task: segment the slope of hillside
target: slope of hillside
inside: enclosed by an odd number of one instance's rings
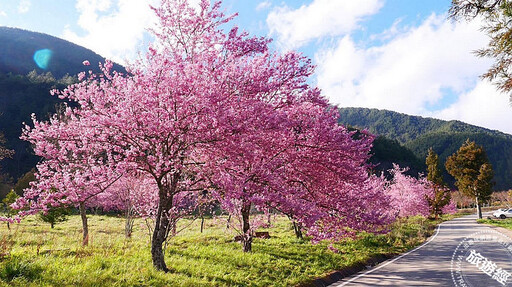
[[[6,139],[6,146],[16,152],[11,159],[5,159],[0,162],[1,168],[3,172],[7,172],[10,176],[16,179],[34,167],[39,159],[32,153],[29,143],[19,139],[22,128],[22,122],[31,123],[30,115],[34,113],[38,119],[43,119],[47,118],[49,114],[55,112],[55,106],[62,101],[56,97],[50,95],[49,91],[53,88],[65,88],[64,84],[52,79],[42,82],[35,81],[26,76],[5,74],[0,73],[0,132],[3,133]]]
[[[446,121],[416,116],[412,116],[390,111],[364,108],[340,108],[340,123],[358,128],[366,128],[372,133],[396,140],[409,149],[420,159],[425,158],[428,148],[432,147],[440,156],[440,160],[444,162],[446,158],[457,150],[465,140],[469,139],[484,147],[495,171],[495,190],[512,189],[512,135],[468,124],[458,121]]]
[[[0,72],[27,75],[30,71],[35,70],[39,73],[46,72],[51,72],[56,78],[60,78],[67,74],[74,75],[90,68],[99,73],[98,63],[104,62],[104,58],[90,50],[67,41],[48,35],[15,28],[0,27]],[[83,67],[82,61],[87,60],[91,63],[91,67]],[[115,64],[114,69],[120,71],[125,70],[120,66]]]
[[[384,136],[377,136],[373,143],[371,154],[370,162],[375,165],[373,170],[379,175],[382,171],[386,176],[390,176],[388,170],[393,168],[393,163],[399,164],[402,167],[409,167],[407,174],[416,177],[420,173],[424,173],[426,169],[424,158],[420,158],[413,153],[410,149],[401,145],[398,141],[389,139]]]
[[[35,113],[38,119],[45,119],[50,114],[55,112],[55,105],[63,101],[50,95],[49,90],[56,88],[61,89],[77,80],[76,73],[91,69],[95,72],[99,72],[98,63],[104,62],[104,58],[90,50],[67,41],[48,35],[15,28],[0,27],[0,132],[4,134],[7,141],[6,146],[16,151],[12,159],[4,159],[0,164],[1,168],[0,175],[5,172],[15,180],[34,167],[39,158],[34,155],[28,143],[20,140],[22,122],[30,123],[30,114]],[[124,68],[114,63],[114,70],[125,72]],[[87,67],[83,65],[83,60],[87,60],[92,64]]]
[[[383,135],[389,138],[395,139],[404,144],[425,134],[440,132],[456,133],[460,132],[477,133],[482,133],[494,136],[500,136],[512,140],[512,135],[468,124],[458,121],[447,121],[436,119],[417,116],[412,116],[396,112],[385,110],[362,108],[340,108],[341,123],[351,125],[355,127],[366,128],[371,132],[379,135]]]

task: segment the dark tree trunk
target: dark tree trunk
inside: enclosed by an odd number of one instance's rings
[[[165,271],[165,272],[169,271],[165,263],[164,257],[163,246],[166,239],[168,233],[169,223],[169,219],[168,212],[172,204],[172,197],[167,195],[163,196],[161,193],[155,223],[155,227],[153,232],[151,248],[152,259],[154,267],[158,270]]]
[[[301,239],[303,239],[302,228],[301,224],[297,222],[294,220],[292,221],[294,230],[296,237],[296,238]]]
[[[231,213],[228,217],[226,225],[226,229],[229,229],[230,227],[231,215]]]
[[[10,227],[10,223],[7,221],[6,221],[8,229],[8,230],[12,229]]]
[[[244,236],[243,243],[243,252],[252,252],[252,239],[253,241],[252,235],[248,234],[250,235],[246,235],[247,237]]]
[[[83,238],[82,245],[84,246],[88,245],[89,238],[88,229],[88,224],[87,220],[85,204],[84,202],[80,202],[79,207],[80,214],[82,222],[83,232]]]
[[[54,222],[50,222],[51,228],[52,230],[54,227]]]
[[[246,252],[251,252],[252,250],[252,239],[253,241],[252,235],[250,229],[250,215],[251,203],[249,202],[244,202],[241,211],[243,227],[243,241],[242,239],[243,247],[243,251]]]
[[[163,247],[170,230],[176,227],[170,226],[169,210],[171,210],[173,203],[173,197],[176,192],[177,182],[179,178],[179,174],[173,174],[171,182],[165,184],[159,183],[159,202],[155,222],[151,244],[151,250],[153,265],[157,270],[168,272],[169,270],[166,265]]]
[[[479,199],[480,198],[476,197],[476,201],[477,213],[479,219],[483,219],[482,218],[481,203],[480,205]]]
[[[201,219],[201,223],[200,232],[203,233],[204,227],[204,217],[202,214]]]

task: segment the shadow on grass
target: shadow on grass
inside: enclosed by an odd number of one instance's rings
[[[1,265],[0,274],[0,278],[5,282],[10,282],[16,279],[31,282],[39,278],[43,269],[42,267],[25,259],[21,258],[17,256],[11,256],[3,261]]]

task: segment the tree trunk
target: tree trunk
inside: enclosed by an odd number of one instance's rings
[[[171,210],[173,202],[173,197],[176,190],[176,184],[178,179],[177,175],[173,175],[173,181],[170,186],[159,184],[159,202],[155,222],[151,244],[151,251],[153,266],[158,270],[167,272],[170,270],[166,267],[163,246],[169,233],[170,224],[169,211]]]
[[[294,230],[296,237],[296,238],[301,239],[303,239],[302,228],[301,224],[296,222],[294,219],[293,222],[292,220]]]
[[[479,219],[482,219],[482,215],[481,206],[479,200],[478,196],[477,198],[476,196],[476,202],[477,214]]]
[[[252,235],[250,229],[250,224],[249,219],[250,215],[251,203],[249,202],[244,202],[241,211],[243,227],[243,241],[242,239],[243,247],[243,251],[246,252],[251,252],[252,250]]]
[[[88,229],[88,224],[87,220],[85,204],[84,202],[80,202],[79,207],[80,214],[82,222],[83,232],[83,238],[82,245],[84,246],[88,245],[89,238]]]
[[[54,222],[50,222],[51,228],[52,230],[54,227]]]
[[[127,211],[125,226],[125,237],[127,238],[131,238],[132,233],[133,229],[134,220],[133,216],[132,216],[130,211]]]
[[[9,230],[11,230],[9,221],[6,221],[8,229]]]
[[[202,214],[201,218],[201,222],[200,233],[203,233],[204,227],[204,217]]]

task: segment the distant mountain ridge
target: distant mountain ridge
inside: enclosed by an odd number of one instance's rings
[[[469,124],[456,120],[448,121],[425,117],[408,115],[392,111],[366,108],[340,108],[341,122],[347,124],[359,127],[367,126],[370,132],[377,134],[382,135],[398,140],[400,143],[405,144],[425,134],[446,132],[451,133],[482,133],[496,136],[500,136],[512,140],[512,135],[497,131]]]
[[[55,88],[62,89],[77,80],[76,74],[83,71],[91,70],[95,72],[100,72],[98,64],[105,62],[104,58],[90,50],[59,38],[44,34],[15,28],[0,27],[0,132],[4,134],[7,141],[6,146],[16,151],[12,159],[4,159],[0,164],[0,182],[2,178],[2,173],[6,173],[14,182],[25,173],[32,169],[39,160],[34,154],[28,142],[20,140],[22,122],[31,123],[30,115],[34,113],[38,119],[47,119],[49,114],[54,114],[56,106],[64,101],[50,95],[49,91]],[[124,68],[118,64],[114,64],[113,70],[124,72]],[[82,65],[85,60],[90,61],[90,66]]]
[[[62,39],[49,35],[16,28],[0,27],[0,72],[25,75],[34,70],[39,73],[50,72],[57,78],[61,78],[67,74],[71,75],[75,75],[83,71],[91,69],[95,72],[99,72],[98,63],[103,63],[106,59],[90,50]],[[125,71],[122,66],[115,64],[114,69],[118,71]],[[86,67],[82,64],[84,60],[88,60],[92,66]]]
[[[512,135],[472,125],[458,121],[447,121],[417,116],[412,116],[392,111],[363,108],[340,108],[340,123],[346,125],[362,129],[367,129],[372,133],[391,139],[397,140],[402,145],[410,150],[420,159],[425,159],[429,147],[433,148],[440,156],[440,160],[444,162],[447,157],[457,151],[465,140],[469,139],[484,147],[495,172],[495,190],[512,189]]]

